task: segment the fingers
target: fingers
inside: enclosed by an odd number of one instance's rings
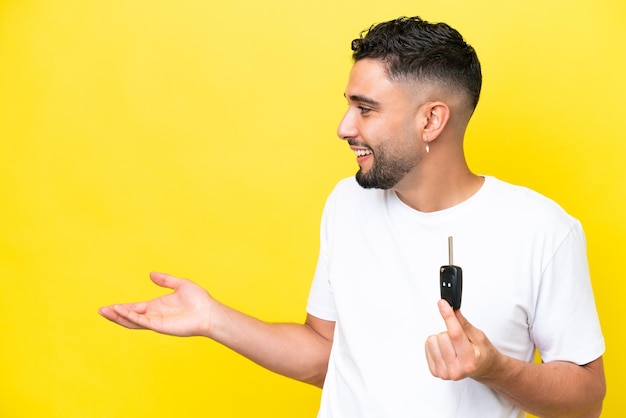
[[[130,329],[151,329],[161,333],[164,325],[163,320],[165,313],[170,311],[174,307],[178,307],[183,306],[185,302],[176,296],[176,292],[187,280],[174,277],[164,273],[152,272],[149,278],[158,286],[174,290],[173,294],[164,296],[145,302],[118,304],[100,308],[99,313],[108,320]]]
[[[102,316],[108,320],[124,327],[131,329],[139,329],[143,328],[143,327],[131,320],[126,316],[120,313],[116,305],[101,307],[98,312]]]
[[[133,325],[132,328],[137,329],[139,328],[144,329],[150,329],[150,318],[143,313],[145,313],[145,309],[142,311],[138,311],[130,308],[126,305],[114,305],[113,310],[117,313],[119,318],[121,318],[126,322]]]
[[[445,367],[442,367],[440,364],[441,354],[439,350],[439,345],[437,341],[437,336],[429,336],[426,341],[425,346],[425,351],[428,365],[430,371],[433,376],[439,377],[443,379],[449,379],[449,376]],[[445,363],[442,364],[445,366]]]
[[[463,374],[458,372],[460,361],[450,337],[445,331],[439,334],[430,336],[427,338],[425,350],[428,364],[431,374],[445,380],[458,380],[465,377]]]
[[[438,307],[446,326],[446,331],[427,338],[425,346],[426,356],[429,368],[433,375],[447,380],[458,380],[470,376],[475,372],[479,357],[475,346],[470,339],[467,332],[473,328],[469,322],[462,315],[459,310],[453,311],[449,304],[444,300],[439,300]]]

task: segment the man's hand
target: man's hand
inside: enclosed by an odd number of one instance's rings
[[[488,374],[500,355],[484,333],[471,325],[459,310],[453,311],[448,302],[442,299],[438,303],[439,310],[444,320],[447,330],[436,335],[432,335],[427,338],[425,346],[426,355],[430,371],[436,377],[446,380],[459,380],[469,377],[476,377]]]
[[[264,367],[277,373],[321,387],[325,378],[334,332],[335,323],[308,315],[305,324],[283,323],[267,323],[238,311],[218,302],[205,290],[189,280],[178,278],[160,273],[151,273],[150,277],[155,284],[164,288],[173,289],[173,293],[145,302],[113,305],[101,308],[99,312],[103,317],[122,326],[133,329],[146,329],[175,336],[205,336],[220,343]]]
[[[99,313],[107,319],[125,327],[133,329],[149,329],[160,333],[178,336],[206,335],[210,328],[212,307],[217,303],[203,288],[188,280],[178,278],[161,273],[150,273],[150,279],[159,286],[174,290],[174,292],[145,302],[122,304],[117,304],[100,308]]]

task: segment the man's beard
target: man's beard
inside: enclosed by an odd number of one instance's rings
[[[364,173],[362,169],[359,169],[355,176],[359,185],[364,188],[391,189],[409,172],[415,167],[416,161],[409,155],[392,156],[393,152],[387,153],[383,146],[374,151],[374,161],[369,171]]]

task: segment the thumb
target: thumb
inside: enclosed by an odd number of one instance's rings
[[[465,318],[460,309],[458,309],[455,311],[454,312],[459,322],[465,330],[466,327],[472,327],[472,326],[469,321]]]
[[[161,287],[176,290],[178,289],[184,280],[164,273],[154,272],[150,272],[150,279],[157,285]]]
[[[462,327],[464,332],[470,336],[476,331],[476,328],[465,318],[460,309],[453,311]]]
[[[476,328],[465,318],[460,309],[454,311],[454,312],[462,328],[470,342],[473,344],[475,353],[477,357],[480,357],[480,351],[476,343],[480,339],[481,331]]]

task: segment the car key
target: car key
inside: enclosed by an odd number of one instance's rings
[[[449,264],[441,267],[440,270],[440,282],[441,298],[446,300],[454,310],[458,310],[461,306],[462,288],[462,268],[453,264],[453,238],[451,235],[448,240]]]

